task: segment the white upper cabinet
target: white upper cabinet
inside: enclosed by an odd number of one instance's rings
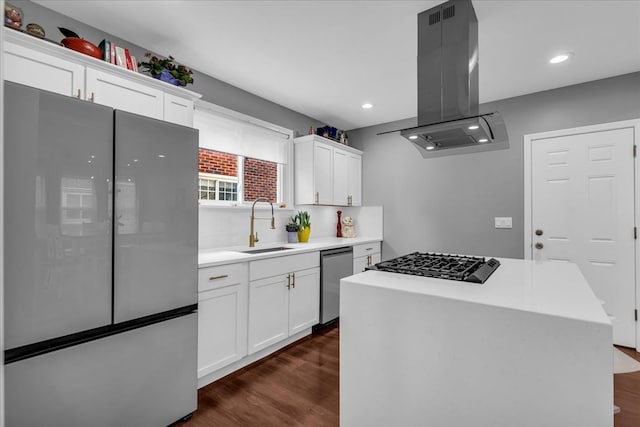
[[[113,108],[162,120],[164,117],[164,93],[160,90],[146,85],[131,81],[123,77],[89,67],[86,67],[86,86],[87,100],[103,105],[109,106]]]
[[[316,135],[309,135],[294,139],[295,149],[294,179],[295,193],[295,203],[300,205],[307,204],[346,206],[361,206],[361,190],[362,152],[358,150]]]
[[[362,202],[362,159],[362,155],[353,153],[348,153],[347,168],[347,173],[348,201],[348,205],[353,206],[361,206]]]
[[[3,29],[5,37],[2,65],[5,79],[14,82],[104,105],[117,109],[186,126],[193,127],[193,113],[194,103],[201,95],[125,69],[14,30]]]
[[[84,76],[85,70],[83,65],[70,61],[11,42],[11,38],[7,37],[4,45],[3,66],[4,79],[21,84],[38,88],[63,95],[84,98]],[[5,30],[5,34],[13,33],[14,31]]]

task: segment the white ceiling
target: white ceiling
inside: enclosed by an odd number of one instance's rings
[[[347,130],[417,116],[416,86],[417,14],[442,1],[246,1],[111,1],[41,0],[35,2],[161,54],[174,56],[179,62],[250,92],[336,127]],[[543,1],[539,0],[515,1],[473,0],[479,24],[480,76],[480,102],[486,102],[636,71],[640,71],[640,0]],[[571,61],[554,66],[547,62],[557,52],[573,51]],[[360,107],[365,101],[374,104],[374,109],[364,110]]]

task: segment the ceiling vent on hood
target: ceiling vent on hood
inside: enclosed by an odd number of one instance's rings
[[[463,147],[478,147],[477,151],[508,147],[506,128],[498,111],[482,115],[478,113],[478,21],[470,0],[452,0],[418,14],[418,127],[399,130],[401,135],[414,143],[424,158],[469,152],[469,150],[455,150]],[[380,135],[397,131],[379,133]]]

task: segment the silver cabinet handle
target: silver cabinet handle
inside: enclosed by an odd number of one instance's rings
[[[93,91],[91,94],[90,100],[93,104],[95,98],[94,93]]]
[[[535,248],[538,249],[542,249],[544,247],[543,243],[539,242],[535,243]]]
[[[295,273],[292,273],[293,283],[292,285],[294,289],[295,287]]]
[[[222,274],[224,275],[214,276],[210,277],[209,279],[210,281],[226,278],[229,276],[226,274]]]
[[[77,94],[77,98],[80,99],[81,99],[81,91],[82,90],[78,89]]]
[[[316,204],[319,204],[319,192],[316,192],[315,201]]]
[[[367,248],[364,250],[369,251],[373,250],[374,249],[370,247],[371,248]]]
[[[291,281],[291,274],[288,274],[287,277],[287,288],[290,289],[292,284]]]

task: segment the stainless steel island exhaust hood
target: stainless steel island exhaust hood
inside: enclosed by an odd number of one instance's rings
[[[401,135],[414,143],[424,158],[469,152],[456,149],[473,146],[484,148],[472,151],[483,151],[487,149],[506,148],[508,144],[506,128],[498,111],[485,114],[478,114],[478,66],[479,62],[478,41],[478,21],[470,0],[452,0],[418,14],[418,126],[400,130]],[[380,135],[397,131],[379,133]]]

